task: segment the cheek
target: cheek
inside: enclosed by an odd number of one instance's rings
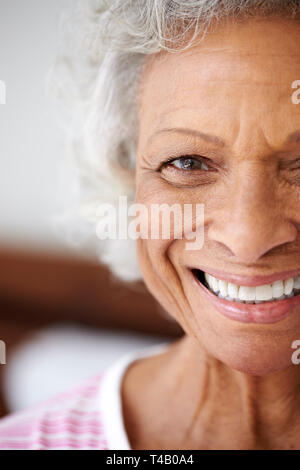
[[[141,204],[146,208],[148,232],[148,238],[144,239],[139,239],[137,242],[137,250],[139,258],[141,264],[145,266],[147,271],[156,268],[159,272],[167,261],[166,255],[168,248],[172,242],[172,239],[167,239],[165,240],[161,238],[162,218],[156,219],[157,230],[153,230],[153,226],[151,218],[151,212],[154,205],[159,205],[163,204],[172,205],[175,200],[175,195],[172,196],[169,191],[162,190],[160,182],[157,178],[150,178],[151,182],[146,179],[137,182],[137,186],[135,200],[136,203]],[[153,233],[158,231],[159,239],[153,239]]]
[[[161,237],[162,229],[162,218],[160,217],[158,222],[159,232],[159,239],[154,239],[149,236],[152,229],[151,224],[151,216],[148,216],[149,226],[148,239],[137,239],[137,251],[140,267],[143,274],[144,280],[148,288],[153,295],[159,302],[181,325],[186,330],[192,314],[189,307],[183,287],[182,279],[179,273],[178,264],[182,257],[186,241],[182,239],[175,238],[173,229],[174,215],[170,220],[170,239],[164,239]],[[175,204],[180,206],[182,211],[184,203],[190,203],[197,199],[196,191],[192,192],[185,189],[176,187],[169,184],[158,175],[149,173],[149,177],[139,175],[137,179],[137,185],[135,202],[146,206],[149,215],[154,205],[159,205],[166,204],[169,208]],[[176,228],[177,233],[181,231]]]
[[[232,181],[227,181],[221,178],[217,181],[210,184],[200,184],[188,186],[182,186],[173,184],[165,180],[160,173],[146,170],[138,170],[136,178],[136,191],[135,202],[145,204],[149,210],[152,204],[167,204],[171,206],[180,204],[183,210],[184,204],[192,205],[194,211],[197,204],[204,204],[205,218],[211,219],[217,212],[219,220],[221,214],[227,210],[231,211],[232,205]]]
[[[178,268],[178,264],[182,258],[181,254],[184,250],[186,241],[183,239],[176,239],[172,238],[172,223],[170,223],[170,239],[161,239],[152,239],[151,236],[146,239],[137,239],[137,251],[140,268],[143,275],[144,281],[147,287],[154,297],[167,312],[178,322],[185,332],[191,336],[195,336],[196,326],[194,316],[187,299],[183,286],[183,281]],[[145,205],[149,214],[153,204],[166,204],[169,206],[179,203],[180,197],[185,193],[177,188],[169,188],[162,190],[160,185],[156,182],[152,185],[147,186],[147,184],[138,186],[136,193],[136,202]],[[161,231],[162,225],[162,219],[159,218],[159,228]],[[166,185],[165,181],[162,186]]]
[[[139,262],[145,284],[152,295],[170,316],[177,321],[184,331],[190,336],[195,336],[195,330],[196,326],[194,322],[193,314],[187,301],[183,288],[181,279],[178,275],[177,269],[173,265],[168,256],[169,247],[179,243],[179,240],[173,241],[149,240],[143,240],[139,239],[137,242],[137,250]]]

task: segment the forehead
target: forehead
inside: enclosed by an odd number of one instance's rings
[[[267,134],[279,126],[284,133],[293,131],[295,126],[300,127],[300,106],[293,104],[291,98],[294,90],[290,87],[294,81],[300,78],[300,57],[298,46],[300,35],[300,25],[294,21],[269,19],[254,20],[240,23],[229,22],[205,37],[203,41],[182,52],[174,53],[160,53],[149,57],[141,82],[139,107],[140,129],[140,139],[159,128],[166,126],[195,126],[210,133],[213,125],[216,134],[218,130],[222,134],[233,134],[242,121],[251,126],[260,124]]]

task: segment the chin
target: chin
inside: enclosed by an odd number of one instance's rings
[[[265,376],[286,369],[291,366],[295,367],[291,360],[293,350],[285,345],[279,346],[275,341],[271,348],[269,345],[258,345],[257,340],[252,343],[249,340],[248,344],[241,344],[237,341],[232,340],[230,344],[220,345],[216,350],[216,345],[205,345],[210,355],[229,367],[239,372],[253,376]]]

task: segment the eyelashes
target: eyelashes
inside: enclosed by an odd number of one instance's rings
[[[160,170],[163,170],[169,167],[185,172],[197,170],[204,171],[209,171],[210,169],[208,163],[208,159],[195,155],[187,155],[181,156],[176,158],[172,157],[163,163]]]
[[[218,181],[218,176],[226,175],[228,171],[227,165],[221,165],[209,158],[196,154],[186,154],[175,157],[174,155],[166,159],[156,170],[161,174],[162,178],[172,184],[184,187],[185,186],[207,185]],[[300,187],[300,157],[292,162],[283,162],[279,167],[281,176],[279,177],[285,179],[289,184]]]
[[[162,178],[169,183],[179,187],[194,187],[200,185],[207,185],[216,181],[217,171],[213,166],[214,165],[208,158],[193,154],[194,155],[183,155],[179,157],[171,157],[162,164],[158,170]]]

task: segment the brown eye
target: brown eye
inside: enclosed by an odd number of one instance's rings
[[[202,161],[200,159],[191,157],[181,157],[176,159],[175,159],[170,162],[169,165],[173,166],[181,170],[201,170],[205,171],[209,170],[208,166]]]

